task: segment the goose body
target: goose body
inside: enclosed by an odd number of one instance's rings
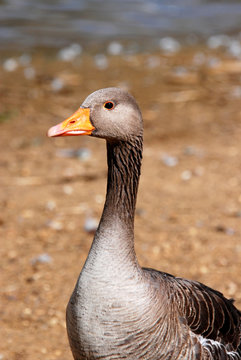
[[[114,359],[145,360],[241,360],[241,313],[237,310],[232,301],[227,299],[220,293],[200,283],[183,279],[151,269],[141,268],[137,260],[134,248],[134,216],[137,192],[141,166],[143,129],[141,113],[133,97],[122,90],[115,88],[100,89],[89,96],[73,116],[49,130],[49,136],[88,135],[106,139],[107,145],[108,175],[106,200],[102,216],[89,253],[67,307],[67,330],[71,349],[75,360],[110,360]]]

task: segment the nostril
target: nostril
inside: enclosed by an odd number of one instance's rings
[[[74,120],[72,120],[68,122],[70,123],[68,124],[73,124],[77,121]]]

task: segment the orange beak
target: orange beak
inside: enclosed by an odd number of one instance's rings
[[[90,120],[90,110],[87,108],[79,108],[74,114],[59,124],[50,128],[48,131],[48,137],[67,136],[88,135],[90,135],[95,128],[94,127],[91,123]]]

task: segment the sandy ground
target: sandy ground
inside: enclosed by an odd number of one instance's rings
[[[237,306],[241,309],[241,157],[241,86],[241,61],[227,58],[223,53],[209,53],[204,49],[195,49],[171,56],[147,55],[108,58],[109,66],[105,70],[97,69],[91,57],[85,57],[79,62],[65,63],[39,55],[34,56],[31,66],[36,70],[33,79],[25,79],[23,66],[12,72],[0,71],[0,166],[0,207],[1,274],[0,301],[1,329],[0,358],[18,360],[68,360],[72,358],[67,339],[65,327],[65,308],[92,241],[93,233],[87,232],[85,228],[87,219],[99,219],[104,202],[106,178],[106,158],[104,141],[92,138],[69,138],[47,139],[46,134],[47,129],[73,113],[87,94],[99,88],[113,85],[128,88],[137,99],[143,112],[145,124],[145,147],[136,218],[136,251],[141,264],[202,282],[221,291],[228,297],[235,298]],[[85,157],[77,157],[78,149],[85,149]]]

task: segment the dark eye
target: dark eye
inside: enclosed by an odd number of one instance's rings
[[[109,101],[108,101],[104,103],[104,108],[109,109],[107,110],[112,110],[114,107],[115,106],[113,102]]]

